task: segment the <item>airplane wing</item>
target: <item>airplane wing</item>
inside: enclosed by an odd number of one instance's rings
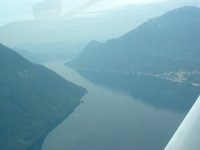
[[[200,95],[199,97],[182,123],[166,147],[165,150],[200,150]]]

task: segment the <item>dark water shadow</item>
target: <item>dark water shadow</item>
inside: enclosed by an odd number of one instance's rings
[[[113,90],[123,92],[137,99],[139,99],[144,102],[154,106],[155,107],[183,113],[188,112],[195,101],[199,95],[200,89],[200,87],[195,87],[188,83],[176,83],[169,80],[162,79],[150,76],[140,75],[127,74],[106,72],[100,71],[97,72],[93,71],[81,71],[79,70],[78,72],[85,77],[94,83],[103,86],[107,87]]]

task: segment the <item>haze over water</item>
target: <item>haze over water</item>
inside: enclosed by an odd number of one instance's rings
[[[67,149],[72,150],[109,150],[111,149],[120,150],[124,149],[129,150],[137,149],[138,150],[146,150],[151,149],[158,150],[163,149],[181,122],[185,115],[158,108],[145,104],[138,99],[134,99],[123,93],[110,90],[110,89],[96,85],[87,80],[76,72],[64,66],[62,62],[51,62],[46,64],[46,66],[52,69],[62,76],[66,79],[79,85],[87,88],[88,94],[82,99],[83,103],[66,119],[46,137],[42,150],[56,150],[54,149],[65,150]]]

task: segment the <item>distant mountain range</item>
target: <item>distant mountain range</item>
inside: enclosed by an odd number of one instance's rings
[[[45,136],[57,125],[65,118],[72,113],[75,108],[80,104],[80,99],[86,92],[86,90],[71,83],[67,81],[52,71],[48,69],[41,65],[32,64],[27,60],[17,53],[10,49],[0,44],[0,150],[21,150],[34,149],[34,144],[42,141]],[[41,147],[40,143],[38,146]]]
[[[188,6],[176,9],[156,18],[148,20],[148,21],[123,36],[119,38],[110,40],[106,43],[102,43],[95,41],[90,42],[79,56],[67,64],[72,67],[85,70],[99,70],[103,71],[116,72],[139,73],[151,76],[154,76],[180,82],[187,81],[195,85],[200,85],[200,15],[200,8]]]
[[[75,46],[81,42],[85,44],[92,39],[103,41],[110,39],[114,37],[118,37],[134,28],[148,19],[161,15],[167,11],[186,5],[193,6],[200,6],[200,1],[196,0],[178,0],[174,1],[166,0],[167,1],[156,2],[151,3],[131,4],[114,9],[110,10],[100,11],[87,11],[80,14],[70,19],[63,18],[59,22],[51,12],[51,15],[43,14],[41,19],[38,15],[34,15],[35,19],[31,17],[29,20],[26,16],[23,21],[23,17],[18,18],[16,13],[16,17],[8,19],[9,18],[8,14],[2,12],[1,24],[3,23],[4,25],[0,27],[0,43],[3,43],[12,47],[16,47],[19,49],[25,49],[29,50],[29,46],[24,47],[26,44],[35,45],[49,43],[57,43],[61,42],[70,44]],[[10,21],[14,21],[7,24],[4,23],[5,18]],[[26,11],[31,12],[31,4],[29,8],[28,6]],[[63,10],[63,13],[71,11],[69,10]],[[41,0],[42,3],[49,3]],[[44,17],[48,15],[50,18]],[[47,21],[51,18],[52,21]],[[37,11],[43,11],[41,9]],[[76,4],[79,5],[79,2]],[[48,7],[45,9],[49,9]],[[38,3],[39,1],[35,2]]]

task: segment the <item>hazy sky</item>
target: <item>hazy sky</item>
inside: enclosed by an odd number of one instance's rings
[[[150,19],[161,15],[170,10],[188,5],[196,6],[200,6],[200,0],[5,0],[1,2],[0,9],[1,10],[0,17],[0,43],[14,47],[14,46],[38,43],[43,43],[60,42],[60,41],[72,43],[75,41],[81,43],[86,43],[92,40],[105,41],[109,39],[118,37],[132,30],[142,23]],[[35,21],[28,21],[33,20]]]
[[[118,7],[131,4],[146,3],[162,2],[167,0],[72,0],[59,0],[62,1],[62,6],[61,4],[62,9],[61,14],[66,16],[70,15],[80,14],[86,11],[88,12],[103,11],[110,11],[113,9],[120,8]],[[34,19],[33,13],[32,12],[32,8],[35,4],[42,3],[46,5],[51,5],[52,2],[57,0],[4,0],[6,1],[1,1],[0,10],[1,10],[0,17],[1,18],[0,22],[0,26],[4,25],[10,22],[21,20],[30,20]],[[68,14],[66,15],[66,13],[70,13]]]

